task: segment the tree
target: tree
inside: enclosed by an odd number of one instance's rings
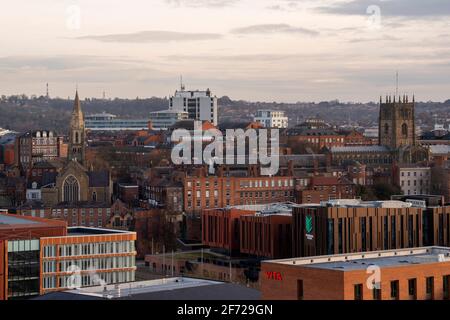
[[[375,195],[378,200],[390,200],[392,195],[397,195],[402,194],[402,193],[401,189],[397,186],[391,184],[383,183],[379,183],[373,186],[373,190]]]

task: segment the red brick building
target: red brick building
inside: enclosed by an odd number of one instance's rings
[[[424,248],[403,249],[341,255],[319,256],[304,258],[297,258],[282,260],[263,261],[260,272],[262,299],[271,300],[450,300],[450,248],[436,247],[422,247]]]
[[[110,223],[111,215],[111,206],[107,204],[97,203],[81,202],[76,204],[62,203],[52,206],[46,206],[39,202],[29,202],[20,206],[16,210],[17,214],[22,216],[46,218],[47,219],[53,219],[66,221],[68,226],[78,226],[97,227],[102,228],[106,226]]]
[[[329,177],[325,176],[314,176],[309,179],[309,185],[301,187],[296,191],[297,195],[296,203],[320,203],[321,201],[325,201],[337,199],[353,199],[356,194],[356,190],[355,185],[344,177],[337,177],[333,176]]]

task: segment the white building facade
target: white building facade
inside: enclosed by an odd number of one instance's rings
[[[399,173],[398,171],[399,181],[399,185],[404,195],[414,195],[429,194],[431,190],[431,167],[399,167]]]
[[[97,114],[89,115],[85,116],[85,126],[86,130],[95,131],[133,131],[144,130],[148,129],[149,123],[149,119],[120,119],[115,115],[106,113]]]
[[[208,121],[217,127],[218,121],[218,101],[217,97],[212,95],[210,90],[202,91],[197,90],[195,91],[187,91],[182,87],[181,91],[176,91],[174,95],[169,100],[169,109],[173,111],[187,112],[188,116],[188,119],[203,121]]]
[[[254,118],[254,122],[256,122],[261,123],[264,127],[269,128],[287,128],[288,126],[288,117],[286,117],[284,112],[282,111],[264,110],[259,110]]]
[[[153,129],[158,130],[166,130],[173,126],[173,125],[179,121],[186,120],[188,119],[188,113],[184,111],[166,110],[161,111],[150,112],[150,118]]]

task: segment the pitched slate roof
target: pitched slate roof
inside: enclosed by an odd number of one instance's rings
[[[87,173],[89,177],[89,187],[108,187],[110,183],[109,171],[92,171]]]

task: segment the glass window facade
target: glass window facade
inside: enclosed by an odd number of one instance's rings
[[[39,240],[16,240],[14,241],[8,241],[8,299],[24,299],[33,296],[39,295],[40,275],[40,259]]]

